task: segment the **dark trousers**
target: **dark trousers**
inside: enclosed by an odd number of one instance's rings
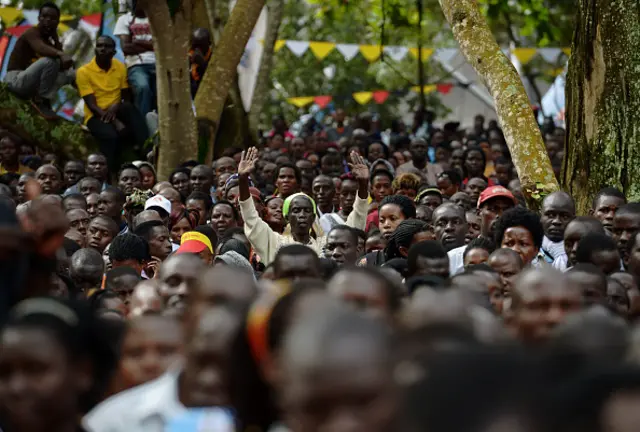
[[[106,157],[109,165],[110,171],[115,172],[118,168],[121,162],[118,158],[125,152],[130,155],[133,153],[136,158],[141,158],[144,154],[144,143],[149,138],[149,134],[144,117],[132,104],[126,102],[121,104],[116,116],[125,126],[125,130],[118,132],[113,124],[102,122],[99,117],[94,116],[88,121],[87,126],[100,145],[100,150]]]

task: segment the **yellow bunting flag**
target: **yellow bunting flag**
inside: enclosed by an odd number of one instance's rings
[[[356,92],[358,93],[353,93],[353,97],[358,103],[362,105],[366,104],[371,100],[373,96],[373,92]]]
[[[570,57],[571,55],[571,48],[563,48],[562,50],[566,55]]]
[[[537,49],[533,48],[516,48],[512,51],[515,56],[523,65],[529,63],[533,57],[537,54]]]
[[[2,7],[0,10],[0,18],[3,22],[5,26],[9,26],[15,23],[18,18],[22,16],[21,10],[11,7]]]
[[[313,103],[315,98],[312,96],[310,97],[297,97],[289,98],[287,99],[288,103],[289,103],[296,106],[296,107],[301,108]]]
[[[322,60],[335,48],[336,44],[329,42],[310,42],[309,47],[315,56],[318,60]]]
[[[359,46],[361,54],[365,57],[365,59],[370,62],[374,62],[380,58],[382,51],[382,47],[379,45],[361,45]]]
[[[67,15],[61,15],[60,20],[62,22],[75,20],[73,19],[77,18],[73,15],[70,15],[66,14]]]
[[[431,85],[427,85],[423,87],[424,89],[424,93],[427,94],[431,93],[437,90],[437,85],[433,84]],[[419,86],[415,86],[410,89],[418,94],[420,92],[420,88]]]
[[[423,61],[427,61],[432,55],[434,51],[433,49],[429,48],[422,48],[422,59]],[[417,59],[418,59],[418,48],[410,48],[409,50],[412,55]]]
[[[286,41],[284,40],[276,40],[275,44],[274,45],[274,52],[277,52],[283,48],[286,43]]]

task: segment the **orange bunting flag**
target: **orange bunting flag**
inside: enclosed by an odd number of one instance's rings
[[[450,93],[453,88],[454,85],[451,83],[447,83],[443,84],[437,84],[436,87],[438,92],[445,95],[449,93]]]
[[[373,97],[374,101],[378,104],[383,104],[388,98],[391,92],[387,91],[379,90],[381,91],[377,91],[373,92]]]
[[[332,96],[316,96],[314,99],[314,103],[318,105],[321,108],[325,108],[332,100]]]

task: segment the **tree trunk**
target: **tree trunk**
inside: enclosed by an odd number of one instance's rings
[[[190,45],[193,0],[181,0],[180,6],[172,17],[166,0],[140,0],[141,4],[146,12],[151,26],[156,57],[159,128],[160,143],[159,148],[158,175],[160,180],[166,180],[172,171],[184,161],[197,158],[197,139],[190,90],[190,73],[187,55]]]
[[[268,10],[267,29],[264,40],[262,55],[249,115],[249,121],[253,136],[257,136],[257,132],[259,128],[266,101],[272,86],[271,77],[270,77],[273,65],[274,47],[278,38],[279,30],[283,18],[284,10],[284,0],[270,0],[267,6]]]
[[[606,186],[614,186],[622,189],[630,200],[640,201],[640,3],[636,0],[579,0],[577,22],[569,67],[566,91],[567,113],[567,138],[562,179],[563,186],[576,198],[579,211],[586,212],[591,206],[591,200],[598,190]]]
[[[440,0],[440,4],[458,42],[462,53],[486,84],[494,100],[499,121],[519,176],[528,206],[534,209],[538,207],[543,196],[558,189],[558,184],[555,178],[538,125],[532,111],[529,100],[518,73],[499,47],[477,5],[476,0]]]
[[[264,0],[238,0],[235,5],[225,26],[220,40],[215,49],[198,91],[195,102],[197,115],[200,118],[205,118],[217,131],[221,116],[224,109],[226,99],[237,75],[237,67],[240,61],[247,43],[264,5]],[[206,162],[211,164],[216,134],[212,132]]]

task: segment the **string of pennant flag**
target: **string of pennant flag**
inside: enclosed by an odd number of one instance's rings
[[[377,90],[373,91],[364,91],[353,93],[350,95],[359,105],[366,105],[372,101],[378,104],[383,104],[389,97],[393,93],[401,94],[407,92],[398,91]],[[323,95],[321,96],[315,96],[293,97],[287,99],[287,102],[299,108],[303,108],[311,104],[317,104],[321,109],[327,107],[334,97],[330,95]],[[435,92],[446,95],[454,88],[454,83],[443,83],[441,84],[432,84],[424,86],[424,93],[427,94]],[[411,87],[411,92],[420,93],[420,86]]]
[[[337,50],[348,62],[360,54],[369,62],[376,62],[383,54],[396,61],[400,61],[410,55],[414,58],[419,59],[419,48],[388,45],[365,45],[337,43],[322,41],[282,40],[277,40],[274,46],[275,52],[279,52],[285,47],[297,57],[303,56],[307,51],[311,51],[318,60],[324,60],[332,51]],[[523,64],[528,64],[537,54],[548,62],[556,62],[561,54],[570,55],[570,48],[514,48],[505,52],[510,52]],[[453,48],[438,48],[437,52],[441,54],[446,58],[452,58],[460,50]],[[422,48],[422,60],[427,61],[437,50],[432,48]]]

